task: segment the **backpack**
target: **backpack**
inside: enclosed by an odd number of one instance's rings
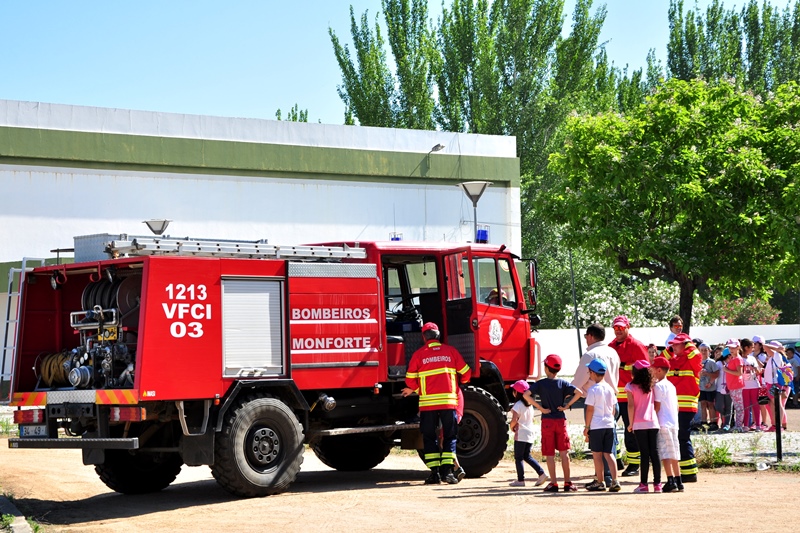
[[[791,365],[787,363],[785,358],[781,357],[782,361],[780,365],[776,365],[773,360],[776,370],[776,380],[777,384],[783,387],[789,387],[793,390],[793,386],[794,374]]]

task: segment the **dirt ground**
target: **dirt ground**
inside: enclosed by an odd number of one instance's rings
[[[44,532],[94,532],[145,531],[149,533],[187,531],[257,530],[298,531],[526,531],[545,530],[550,531],[695,530],[699,521],[713,520],[713,531],[774,531],[775,519],[794,513],[800,488],[800,474],[739,468],[700,472],[698,483],[687,484],[686,493],[638,495],[631,493],[639,479],[624,478],[622,493],[544,493],[540,488],[511,488],[507,484],[515,478],[513,461],[504,461],[483,479],[466,479],[458,485],[424,486],[426,474],[417,455],[392,453],[377,469],[362,473],[339,473],[323,465],[308,451],[300,475],[287,493],[259,499],[238,499],[223,491],[212,478],[208,467],[185,467],[173,485],[159,493],[140,496],[125,496],[111,492],[97,477],[92,467],[82,465],[80,450],[11,450],[0,438],[0,490],[11,497],[22,512],[44,526]],[[721,519],[725,501],[744,502],[748,495],[755,496],[746,524],[737,519]],[[583,461],[573,464],[573,478],[582,483],[591,478],[590,462]]]

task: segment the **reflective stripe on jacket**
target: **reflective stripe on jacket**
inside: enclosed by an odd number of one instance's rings
[[[702,364],[702,356],[693,343],[687,342],[683,355],[676,357],[670,349],[665,349],[663,354],[670,362],[670,370],[667,374],[667,379],[675,385],[677,394],[679,411],[688,412],[697,412],[699,392],[699,376]]]
[[[419,407],[421,411],[441,409],[456,409],[458,405],[458,381],[465,383],[469,380],[470,369],[457,350],[438,341],[429,341],[426,346],[422,347],[413,354],[406,373],[406,385],[419,395]]]

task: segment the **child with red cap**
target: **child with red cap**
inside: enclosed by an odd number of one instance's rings
[[[549,475],[551,481],[544,490],[548,492],[558,492],[559,488],[556,475],[555,450],[559,451],[564,477],[564,492],[575,492],[578,488],[571,482],[569,452],[571,445],[567,430],[567,421],[564,411],[570,408],[581,396],[581,391],[569,382],[557,377],[557,373],[561,370],[562,361],[559,355],[551,354],[544,359],[545,372],[547,377],[535,382],[529,390],[524,392],[524,398],[532,405],[542,412],[542,454],[546,459]],[[541,405],[534,400],[533,394],[538,394],[541,399]],[[565,400],[572,395],[571,400],[564,406]]]
[[[522,395],[530,388],[528,383],[523,380],[519,380],[511,386],[516,401],[512,408],[512,418],[509,426],[514,432],[514,453],[517,476],[517,480],[509,484],[514,487],[525,487],[524,466],[526,462],[537,472],[538,477],[534,485],[536,487],[542,485],[548,478],[541,466],[531,455],[531,451],[535,436],[533,427],[534,423],[534,410],[530,403]]]
[[[680,455],[680,448],[678,438],[679,423],[678,418],[678,402],[676,388],[666,377],[670,369],[670,362],[665,357],[656,357],[652,363],[653,376],[656,380],[655,387],[655,407],[660,428],[657,437],[657,445],[658,453],[667,476],[667,482],[662,488],[662,492],[684,492],[684,486],[681,479],[679,463]]]

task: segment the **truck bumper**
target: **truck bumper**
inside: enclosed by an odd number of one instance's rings
[[[8,439],[9,448],[38,448],[42,449],[46,448],[69,449],[125,449],[130,450],[139,448],[139,440],[137,436],[134,438],[12,438]]]

